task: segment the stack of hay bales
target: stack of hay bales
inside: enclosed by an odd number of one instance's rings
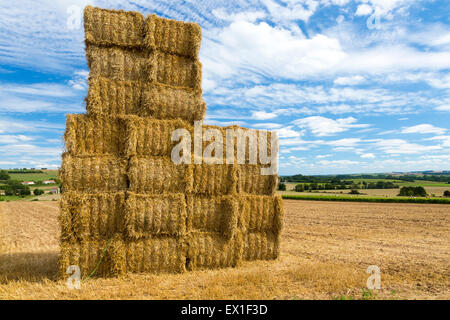
[[[110,276],[133,272],[182,272],[189,270],[235,266],[242,260],[275,259],[278,255],[282,213],[281,199],[275,195],[277,176],[261,176],[260,165],[240,164],[176,164],[170,158],[175,143],[171,139],[174,129],[184,129],[194,133],[194,121],[203,120],[206,110],[201,89],[201,65],[198,59],[201,39],[201,29],[197,24],[168,20],[152,15],[145,18],[139,13],[99,9],[88,6],[85,10],[86,53],[90,70],[88,94],[86,100],[87,114],[68,115],[65,135],[66,149],[60,174],[63,185],[60,220],[62,229],[61,240],[60,273],[64,276],[68,265],[80,265],[82,276]],[[203,131],[213,128],[220,129],[225,142],[225,128],[203,126]]]

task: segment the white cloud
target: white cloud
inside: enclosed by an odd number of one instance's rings
[[[356,124],[357,119],[351,117],[338,119],[334,120],[320,116],[314,116],[293,121],[294,124],[301,128],[309,129],[314,135],[319,136],[327,136],[332,135],[346,131],[352,128],[364,128],[370,126],[366,124]]]
[[[450,135],[443,135],[439,136],[436,136],[431,138],[425,139],[428,140],[435,140],[440,141],[443,147],[450,147]]]
[[[0,135],[0,144],[10,144],[24,142],[31,141],[35,139],[32,137],[27,136],[23,135]]]
[[[68,82],[71,87],[76,90],[86,90],[88,87],[88,81],[89,71],[82,70],[80,71],[76,71],[74,74],[74,75],[73,79]]]
[[[373,145],[380,150],[388,154],[418,154],[431,151],[440,150],[443,148],[440,146],[428,146],[420,145],[415,143],[411,143],[401,139],[390,139],[382,140],[384,139],[379,139],[375,141]]]
[[[439,134],[437,135],[444,134],[447,130],[448,129],[436,127],[430,124],[420,124],[422,125],[418,125],[409,127],[404,127],[401,132],[406,134],[410,133],[429,134]]]
[[[361,163],[357,161],[347,160],[321,160],[317,163],[323,166],[332,166],[343,167],[351,165],[356,165]]]
[[[253,111],[251,117],[252,118],[256,120],[265,120],[272,119],[277,117],[277,114],[275,113],[270,113],[263,111]]]
[[[337,140],[333,141],[329,141],[323,143],[325,144],[337,147],[354,147],[358,145],[358,144],[363,141],[359,138],[346,138]]]
[[[220,78],[225,79],[238,75],[246,79],[251,75],[259,78],[264,76],[279,77],[289,79],[301,79],[319,72],[327,72],[344,59],[345,55],[338,41],[321,34],[314,35],[309,39],[294,33],[291,30],[279,27],[274,27],[264,22],[254,24],[247,21],[235,21],[225,28],[211,33],[205,38],[201,53],[201,57],[204,67],[205,79],[212,79]]]
[[[47,131],[55,133],[56,132],[62,132],[66,126],[63,124],[55,123],[51,123],[44,121],[28,121],[20,120],[8,117],[0,117],[0,135],[5,133],[9,134],[13,133],[34,132],[40,132]]]
[[[286,127],[274,130],[277,132],[279,138],[292,138],[299,137],[303,134],[301,132],[293,130],[291,125]]]
[[[246,11],[235,13],[230,13],[226,12],[225,8],[218,8],[220,9],[215,9],[212,11],[213,15],[222,20],[231,22],[238,21],[244,21],[253,22],[259,19],[266,17],[266,14],[262,11]]]
[[[261,0],[266,6],[272,18],[278,21],[293,20],[299,20],[308,21],[310,17],[314,14],[318,6],[318,2],[313,0],[287,1],[283,1],[285,5],[283,6],[279,4],[272,0]]]
[[[361,154],[360,157],[363,158],[371,159],[375,158],[375,155],[372,153],[368,153],[364,154]]]
[[[435,108],[435,110],[442,111],[450,111],[450,104],[448,105],[441,105]]]
[[[346,77],[340,77],[334,80],[334,84],[339,85],[356,85],[365,82],[365,78],[359,75],[354,75],[356,76]]]
[[[357,7],[357,10],[355,14],[357,16],[365,16],[371,14],[373,11],[373,9],[370,5],[366,4],[362,4]]]

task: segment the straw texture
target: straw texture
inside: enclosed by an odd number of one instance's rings
[[[87,6],[84,11],[84,23],[86,43],[98,45],[109,46],[116,45],[126,47],[141,47],[143,44],[143,28],[142,28],[144,19],[143,15],[137,12],[118,10],[111,10],[94,8],[90,6]]]
[[[261,169],[269,165],[243,164],[256,160],[254,156],[271,155],[270,133],[233,126],[229,127],[203,126],[202,150],[215,151],[201,155],[216,158],[222,156],[223,163],[210,164],[210,157],[200,162],[176,164],[171,160],[171,153],[179,141],[172,142],[172,133],[179,128],[190,132],[193,143],[194,122],[205,118],[206,106],[202,98],[201,79],[201,64],[198,58],[201,40],[201,28],[196,24],[164,19],[152,14],[144,19],[140,13],[101,9],[87,6],[84,13],[86,56],[90,70],[88,94],[86,98],[87,114],[67,115],[65,138],[66,147],[60,172],[63,193],[60,204],[61,250],[59,261],[59,275],[66,277],[66,268],[71,265],[80,265],[82,278],[119,276],[128,273],[177,273],[193,270],[234,267],[244,260],[275,259],[279,256],[279,242],[283,218],[282,198],[274,195],[278,180],[277,176],[261,176]],[[231,163],[226,162],[227,149],[214,148],[209,144],[220,137],[224,145],[233,142]],[[192,145],[188,159],[197,159]],[[241,142],[246,142],[246,148],[237,148]],[[227,129],[233,130],[233,135],[227,137]],[[257,154],[251,154],[249,146],[253,147]],[[259,150],[260,146],[267,146],[267,150]]]
[[[200,49],[201,41],[201,29],[199,25],[195,23],[186,23],[179,21],[161,18],[153,14],[148,16],[145,20],[144,30],[145,34],[144,43],[147,48],[154,50],[159,50],[165,52],[193,58],[197,58]]]
[[[60,204],[60,211],[61,237],[62,241],[70,241],[68,242],[108,239],[116,233],[122,233],[124,230],[125,196],[125,192],[113,193],[101,193],[89,194],[74,192],[65,192],[62,196]]]
[[[132,193],[128,193],[125,208],[125,235],[127,239],[134,240],[156,236],[164,235],[175,236],[182,236],[186,234],[186,221],[187,217],[186,208],[186,200],[184,194],[150,195],[141,195]]]

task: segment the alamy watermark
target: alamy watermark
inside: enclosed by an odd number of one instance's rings
[[[75,289],[79,290],[81,287],[81,271],[79,266],[77,265],[71,265],[66,269],[66,273],[70,275],[67,280],[66,282],[66,286],[71,290]]]
[[[375,265],[371,265],[367,268],[366,273],[370,274],[370,275],[367,280],[366,283],[367,288],[371,290],[375,289],[379,290],[381,287],[381,275],[380,268]]]
[[[177,129],[172,132],[171,139],[174,142],[178,142],[171,151],[171,160],[176,164],[225,164],[254,164],[265,165],[261,169],[261,175],[273,175],[277,173],[278,167],[278,160],[279,142],[276,132],[271,132],[269,138],[268,131],[262,130],[245,130],[238,128],[226,128],[224,138],[222,130],[214,128],[203,129],[202,121],[194,121],[193,138],[189,130],[181,128]],[[204,149],[204,142],[210,142]]]

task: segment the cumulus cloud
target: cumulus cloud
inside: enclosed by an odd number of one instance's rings
[[[361,154],[360,157],[362,158],[371,159],[375,158],[375,155],[372,153],[368,153],[364,154]]]
[[[354,75],[356,76],[344,77],[338,77],[338,78],[334,80],[334,84],[339,85],[356,85],[365,82],[365,78],[364,77],[359,75]]]
[[[352,117],[336,119],[336,120],[331,119],[320,116],[313,116],[309,117],[300,119],[293,121],[294,124],[301,128],[310,130],[313,135],[320,136],[328,136],[343,132],[353,128],[364,128],[370,126],[367,124],[357,124],[357,119]]]
[[[365,16],[371,14],[373,11],[373,9],[370,5],[366,4],[362,4],[357,7],[357,10],[355,14],[357,16]]]
[[[277,117],[277,114],[275,113],[270,113],[263,111],[253,111],[251,117],[252,118],[256,120],[265,120],[272,119]]]
[[[436,127],[430,124],[420,124],[422,125],[418,125],[409,127],[404,127],[401,132],[404,133],[410,133],[429,134],[444,134],[447,130],[448,129]]]
[[[418,154],[431,151],[439,150],[443,147],[434,145],[430,146],[421,145],[416,143],[411,143],[402,139],[380,139],[375,141],[373,145],[378,149],[388,154]]]

